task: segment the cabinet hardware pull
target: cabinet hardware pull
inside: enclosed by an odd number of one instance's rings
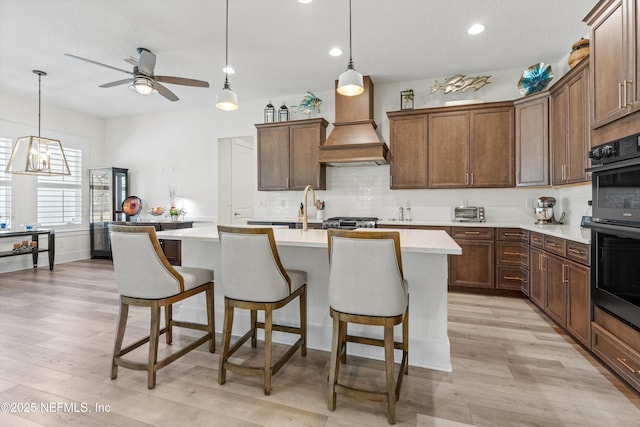
[[[521,233],[512,233],[506,232],[505,231],[504,236],[516,236],[521,237],[524,235]]]
[[[481,233],[476,231],[475,232],[467,231],[466,231],[465,230],[464,234],[469,235],[478,235]]]
[[[320,186],[320,179],[318,175],[317,178],[317,184],[316,188],[319,188]]]
[[[504,255],[508,255],[521,256],[525,257],[526,255],[527,254],[516,252],[507,251],[503,252]]]
[[[562,282],[568,284],[569,282],[568,275],[569,277],[568,271],[568,267],[570,267],[566,264],[563,264],[562,267]]]
[[[619,109],[621,109],[623,108],[622,99],[622,93],[623,89],[622,88],[623,84],[622,83],[618,83],[619,93]]]
[[[617,360],[632,373],[635,374],[640,372],[636,370],[626,363],[626,359],[624,358],[622,358],[616,357]]]
[[[519,281],[525,283],[523,282],[527,282],[523,278],[515,276],[504,276],[504,280]]]
[[[286,180],[286,187],[288,190],[289,186],[289,177],[287,177]]]
[[[469,185],[469,173],[467,173],[469,172],[465,173],[465,185]]]
[[[470,185],[473,185],[474,183],[474,174],[472,173],[470,173]]]
[[[581,250],[573,249],[574,248],[569,248],[568,250],[569,252],[581,255],[585,255],[585,251]]]
[[[625,79],[623,82],[623,108],[624,108],[628,105],[627,100],[627,85],[628,81]]]

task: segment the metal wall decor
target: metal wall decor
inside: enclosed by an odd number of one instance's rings
[[[278,112],[278,121],[282,122],[290,120],[289,119],[289,110],[285,104],[283,103]]]
[[[303,98],[300,104],[297,108],[298,111],[305,114],[311,115],[311,113],[316,112],[316,113],[320,111],[320,107],[322,100],[318,98],[311,92],[307,90],[307,95]]]
[[[414,108],[414,91],[411,89],[407,89],[409,90],[405,90],[401,91],[401,110],[410,110]]]
[[[276,110],[274,106],[272,105],[271,101],[269,101],[264,110],[264,122],[267,123],[274,123],[276,120]]]
[[[460,74],[451,77],[445,78],[441,84],[437,79],[431,89],[433,93],[439,90],[443,90],[445,94],[459,91],[464,92],[470,89],[478,90],[487,84],[492,83],[488,81],[492,76],[465,77],[467,76]]]

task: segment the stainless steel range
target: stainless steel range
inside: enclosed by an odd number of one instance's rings
[[[333,217],[327,219],[323,221],[322,226],[323,229],[335,228],[340,229],[372,228],[376,228],[376,225],[378,218],[372,217]]]

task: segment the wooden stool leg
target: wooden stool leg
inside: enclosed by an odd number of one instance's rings
[[[214,291],[213,284],[209,284],[211,285],[205,291],[207,315],[207,330],[211,337],[209,341],[209,351],[214,354],[215,350],[215,324],[214,301]]]
[[[124,336],[125,332],[128,315],[128,311],[129,307],[128,304],[124,303],[121,298],[119,313],[118,323],[116,332],[116,336],[114,344],[114,349],[112,361],[111,379],[117,378],[118,367],[115,362],[116,357],[120,356]]]
[[[170,304],[165,306],[165,325],[167,330],[166,331],[166,343],[171,345],[172,341],[172,305]]]
[[[407,306],[403,320],[402,327],[403,351],[403,358],[408,358],[409,338],[409,306],[407,302]],[[408,376],[408,360],[407,360],[405,364],[404,370],[404,374]]]
[[[333,322],[332,343],[328,383],[328,408],[330,411],[334,411],[336,407],[336,385],[338,378],[340,361],[341,337],[341,324],[338,313],[334,312],[332,314]]]
[[[301,350],[301,355],[304,357],[307,353],[307,302],[306,291],[306,285],[302,291],[299,297],[300,309],[300,321],[301,335],[303,339]]]
[[[256,327],[257,319],[257,310],[250,310],[250,324],[252,334],[251,335],[251,345],[253,348],[257,347],[257,325]]]
[[[384,329],[384,341],[385,359],[388,411],[387,416],[389,424],[395,424],[395,414],[396,400],[394,366],[394,345],[393,324],[391,318],[385,322]]]
[[[265,395],[270,395],[271,387],[271,378],[272,348],[272,308],[270,304],[265,304],[265,320],[264,324],[265,340],[265,347],[264,354],[265,358],[264,363],[264,389]]]
[[[347,360],[347,338],[346,340],[347,332],[348,322],[340,322],[340,327],[339,331],[340,337],[340,357],[341,363],[346,364]]]
[[[219,372],[218,381],[222,386],[226,381],[226,362],[228,358],[231,336],[231,332],[233,323],[234,307],[230,304],[229,299],[225,297],[225,304],[222,337],[222,347],[219,359]]]
[[[158,347],[160,323],[160,307],[157,302],[151,302],[151,316],[149,348],[148,365],[148,388],[152,390],[155,386],[156,378],[156,367]]]

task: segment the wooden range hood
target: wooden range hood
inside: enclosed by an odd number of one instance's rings
[[[364,76],[364,92],[357,96],[350,97],[342,95],[336,92],[334,128],[324,144],[320,146],[320,154],[319,161],[330,166],[378,165],[388,164],[388,147],[380,138],[376,131],[376,125],[373,119],[373,104],[374,86],[369,76]],[[339,82],[335,81],[336,89]]]

